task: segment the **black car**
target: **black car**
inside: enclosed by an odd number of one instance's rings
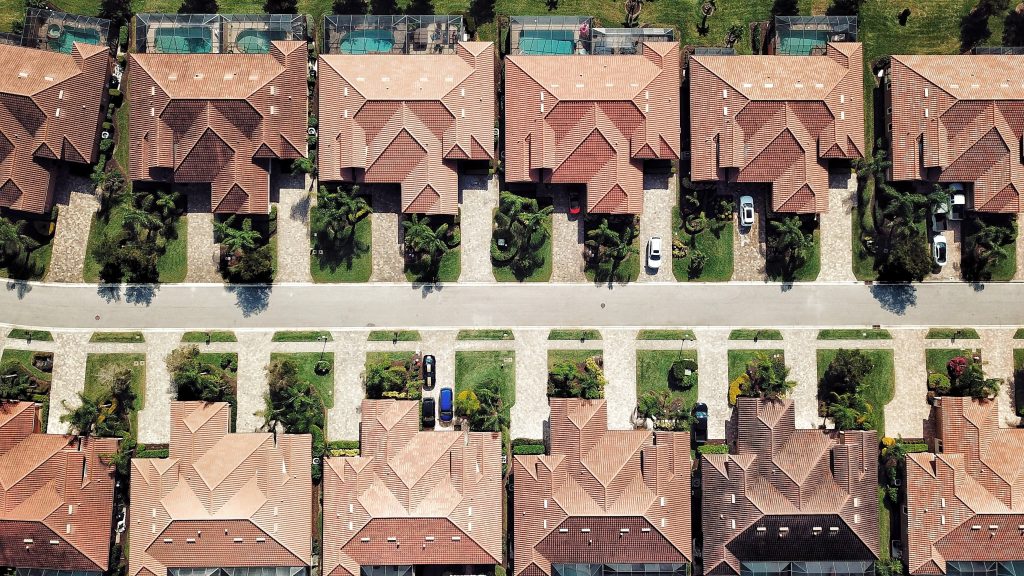
[[[421,409],[421,425],[424,430],[429,430],[435,428],[435,401],[432,397],[422,398]]]
[[[692,427],[693,437],[694,442],[698,444],[704,444],[707,440],[708,408],[706,404],[698,402],[694,406],[692,412],[694,419],[694,423]]]
[[[424,356],[422,364],[423,384],[424,389],[431,390],[434,388],[436,382],[435,363],[435,357],[431,355]]]

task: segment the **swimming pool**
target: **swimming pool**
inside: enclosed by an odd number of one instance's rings
[[[247,53],[264,54],[269,52],[269,46],[270,40],[269,35],[266,31],[254,30],[244,30],[236,35],[236,43],[240,52]]]
[[[343,54],[354,54],[387,53],[391,51],[394,43],[392,32],[386,29],[367,29],[365,30],[355,30],[345,35],[341,40],[339,44],[339,51]]]
[[[575,36],[573,30],[523,30],[520,36],[519,49],[523,54],[536,55],[564,55],[573,54],[575,50]]]
[[[97,30],[70,26],[65,26],[57,39],[49,40],[49,46],[53,50],[68,54],[72,52],[73,42],[79,42],[94,45],[100,45],[100,35]]]
[[[167,53],[212,53],[212,32],[208,27],[198,26],[186,26],[184,27],[161,27],[156,29],[154,47],[156,52]]]
[[[780,36],[779,41],[778,53],[790,55],[810,55],[812,48],[824,46],[829,41],[831,33],[826,30],[801,30],[799,31],[792,31],[787,35]]]

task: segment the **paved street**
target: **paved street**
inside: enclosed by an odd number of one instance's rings
[[[112,288],[86,285],[7,282],[0,292],[0,323],[33,327],[74,328],[247,328],[460,327],[554,326],[635,327],[658,326],[866,326],[878,323],[893,326],[924,326],[928,325],[1011,326],[1024,325],[1024,284],[996,283],[976,287],[962,283],[927,283],[910,287],[845,283],[822,283],[787,285],[768,283],[691,284],[636,283],[611,287],[582,284],[547,284],[519,285],[496,283],[413,287],[408,284],[320,285],[277,285],[271,288],[209,285],[165,285],[152,290],[148,287]]]

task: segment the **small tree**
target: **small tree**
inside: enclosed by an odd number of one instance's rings
[[[219,6],[216,0],[185,0],[177,12],[180,14],[215,14],[219,12]]]
[[[746,373],[750,380],[749,389],[741,391],[741,395],[759,397],[778,400],[786,397],[790,391],[796,385],[795,381],[789,380],[789,370],[779,354],[770,355],[759,351],[747,367]]]
[[[368,6],[366,0],[335,0],[332,12],[335,14],[341,14],[364,15],[368,12]]]
[[[297,0],[265,0],[263,11],[270,14],[297,14]]]
[[[840,394],[833,393],[833,398],[828,407],[828,415],[833,421],[837,430],[863,430],[869,427],[869,418],[872,412],[873,408],[859,391],[853,391]]]
[[[481,404],[473,390],[462,390],[456,397],[455,404],[456,415],[469,421],[480,411]]]
[[[870,357],[856,349],[839,349],[825,371],[822,380],[826,392],[839,395],[853,393],[866,376],[874,369],[874,364]]]
[[[90,436],[98,421],[100,416],[100,410],[97,401],[87,396],[84,393],[78,392],[79,406],[68,411],[60,417],[60,421],[68,423],[70,431],[76,435],[85,436]],[[63,406],[67,409],[66,401]]]

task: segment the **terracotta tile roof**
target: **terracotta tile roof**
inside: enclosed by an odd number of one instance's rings
[[[59,166],[56,160],[86,164],[94,162],[97,155],[97,138],[111,59],[107,47],[74,43],[71,54],[0,44],[0,207],[41,214],[50,208],[54,184],[53,177]]]
[[[828,43],[825,55],[801,56],[694,56],[690,58],[692,177],[695,181],[763,182],[772,184],[772,209],[781,212],[825,212],[828,206],[828,159],[861,159],[864,150],[863,75],[862,47],[860,43]]]
[[[311,436],[261,433],[238,434],[229,432],[230,407],[228,403],[171,402],[171,449],[167,459],[136,459],[132,460],[129,575],[163,576],[169,567],[308,567],[311,557],[312,489],[311,476]]]
[[[113,469],[103,462],[103,456],[117,452],[118,439],[109,438],[83,438],[39,433],[37,407],[31,402],[0,403],[0,566],[73,571],[102,572],[108,568],[114,490]]]
[[[702,478],[705,497],[703,502],[704,564],[706,574],[740,574],[743,561],[876,560],[879,556],[877,477],[878,441],[876,432],[849,431],[840,433],[818,430],[795,430],[794,402],[739,398],[728,432],[731,454],[703,455]]]
[[[894,180],[974,183],[974,209],[987,212],[1019,212],[1024,210],[1019,196],[1024,187],[1024,166],[1021,162],[1021,138],[1024,133],[1024,83],[1021,78],[1024,67],[1024,55],[956,55],[952,56],[892,56],[891,83],[892,126],[891,135],[892,176]]]
[[[998,403],[967,398],[943,397],[936,399],[931,418],[935,444],[942,452],[908,454],[906,462],[907,521],[906,555],[910,574],[945,574],[947,561],[984,561],[1017,560],[1024,557],[1024,544],[1021,540],[1024,523],[1024,462],[1019,458],[1024,446],[1024,430],[999,428]]]
[[[361,565],[412,564],[494,564],[502,562],[502,472],[500,435],[496,433],[419,431],[419,403],[415,401],[383,400],[363,400],[361,412],[361,456],[327,459],[324,469],[324,522],[323,573],[328,576],[359,575]]]
[[[269,54],[179,54],[129,53],[128,68],[131,139],[136,145],[129,161],[132,180],[170,181],[172,171],[175,182],[210,183],[213,211],[223,213],[269,213],[269,163],[274,159],[297,159],[307,155],[306,130],[308,107],[306,92],[307,58],[306,43],[299,41],[272,41]]]
[[[506,124],[505,129],[506,179],[511,182],[562,183],[586,184],[588,212],[640,214],[643,203],[643,161],[649,159],[678,159],[680,150],[679,111],[680,64],[678,43],[673,42],[642,43],[641,54],[572,56],[513,55],[506,58],[505,85]]]
[[[513,466],[516,487],[514,507],[515,575],[539,576],[552,574],[552,563],[627,563],[641,562],[692,563],[690,500],[690,458],[688,433],[651,432],[646,430],[608,431],[606,400],[550,399],[550,454],[542,456],[515,456]]]
[[[321,99],[319,115],[320,133],[319,177],[325,181],[401,183],[401,206],[403,212],[435,214],[456,214],[458,210],[458,159],[491,161],[494,157],[495,77],[495,53],[493,43],[459,42],[454,54],[434,55],[369,54],[362,55],[321,54],[319,67]]]

